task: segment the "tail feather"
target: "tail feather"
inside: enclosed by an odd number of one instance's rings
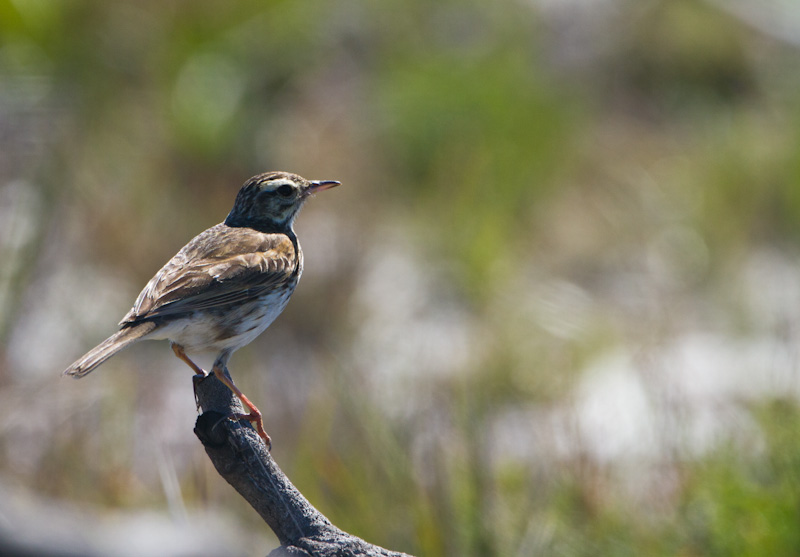
[[[133,326],[125,327],[104,341],[84,355],[62,373],[75,378],[80,378],[86,375],[118,352],[135,342],[141,339],[155,328],[155,324],[151,322],[144,322]]]

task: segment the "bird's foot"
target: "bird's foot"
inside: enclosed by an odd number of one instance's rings
[[[264,429],[263,424],[262,414],[258,409],[233,382],[233,381],[224,365],[217,365],[215,362],[212,372],[218,380],[228,387],[241,402],[244,407],[249,410],[249,414],[239,413],[235,413],[231,415],[231,419],[238,420],[244,419],[252,423],[260,437],[264,439],[269,452],[272,449],[271,439]]]
[[[265,441],[268,451],[271,452],[272,446],[271,439],[264,429],[262,415],[258,409],[254,407],[250,414],[240,414],[236,413],[231,415],[230,418],[237,421],[242,419],[251,422],[259,436]]]

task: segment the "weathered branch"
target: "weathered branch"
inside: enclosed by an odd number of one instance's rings
[[[309,503],[306,499],[291,483],[272,458],[261,439],[246,421],[236,422],[225,418],[231,414],[244,412],[240,401],[211,374],[208,378],[195,382],[195,395],[203,413],[196,421],[195,432],[220,475],[238,491],[266,522],[278,537],[281,546],[270,553],[269,557],[294,556],[327,557],[331,556],[410,557],[405,554],[390,551],[368,543],[335,527],[330,521]]]

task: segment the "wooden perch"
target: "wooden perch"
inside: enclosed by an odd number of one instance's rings
[[[203,412],[198,418],[194,430],[219,474],[235,488],[259,514],[276,534],[281,546],[270,553],[268,557],[300,556],[327,557],[331,556],[400,557],[411,557],[406,554],[390,551],[366,542],[337,528],[308,501],[291,483],[272,458],[263,441],[246,421],[235,422],[225,418],[231,414],[244,412],[240,402],[215,376],[211,375],[204,379],[194,381],[196,400]]]

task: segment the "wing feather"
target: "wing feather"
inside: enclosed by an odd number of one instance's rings
[[[121,324],[159,317],[173,316],[198,310],[215,308],[238,303],[281,286],[289,281],[298,270],[299,263],[296,245],[288,235],[276,233],[269,234],[246,228],[234,228],[220,224],[200,234],[182,249],[152,278],[139,295],[132,309],[123,319]]]

